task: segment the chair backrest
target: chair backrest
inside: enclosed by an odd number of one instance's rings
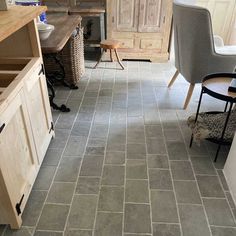
[[[200,83],[205,72],[211,56],[214,52],[214,48],[212,28],[211,18],[210,14],[208,10],[200,7],[181,4],[174,1],[173,8],[173,22],[174,34],[175,56],[175,65],[177,69],[185,78],[185,79],[191,83]]]

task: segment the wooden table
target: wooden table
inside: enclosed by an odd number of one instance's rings
[[[54,59],[55,63],[59,65],[62,76],[61,80],[65,86],[65,84],[66,84],[64,80],[65,74],[64,68],[62,64],[58,58],[57,55],[63,48],[66,44],[67,42],[70,38],[75,29],[80,25],[81,21],[81,16],[77,15],[72,16],[68,15],[49,14],[47,17],[48,23],[54,25],[55,27],[54,31],[51,34],[48,39],[44,40],[41,41],[41,46],[42,52],[45,57],[49,57]],[[54,109],[59,110],[63,112],[68,112],[71,110],[68,108],[63,104],[60,106],[54,103],[55,93],[53,86],[53,82],[52,77],[58,80],[57,76],[53,75],[49,75],[46,70],[47,81],[48,83],[48,87],[51,92],[49,96],[50,100],[50,104]],[[73,87],[67,86],[73,89],[78,89],[77,85]]]
[[[80,24],[82,19],[80,15],[66,15],[60,16],[52,14],[47,14],[47,19],[48,23],[54,25],[55,27],[54,31],[51,34],[48,39],[44,40],[41,41],[41,45],[42,53],[44,54],[53,53],[57,53],[61,51],[69,39],[73,32]]]

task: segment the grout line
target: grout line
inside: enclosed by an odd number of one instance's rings
[[[180,218],[180,211],[178,205],[177,198],[175,190],[174,181],[173,175],[171,167],[171,161],[172,161],[174,160],[170,160],[170,159],[167,146],[167,140],[165,135],[164,134],[164,128],[163,124],[162,119],[159,108],[158,109],[158,105],[157,103],[158,113],[159,117],[162,130],[164,142],[165,147],[168,160],[170,176],[171,176],[171,180],[173,189],[173,193],[174,195],[175,201],[177,212],[179,223],[181,236],[185,235],[183,234],[183,230],[182,225]],[[157,100],[157,98],[155,92],[154,93],[154,94]],[[187,159],[186,161],[188,161]]]
[[[125,74],[126,84],[126,101],[125,118],[126,122],[125,126],[126,130],[125,145],[125,152],[124,169],[124,185],[123,202],[123,206],[122,223],[122,235],[124,236],[125,228],[125,206],[126,194],[125,196],[126,190],[126,174],[127,156],[127,148],[128,130],[127,132],[128,126],[128,93],[128,75],[129,71],[128,62],[127,65],[127,69]]]
[[[191,166],[194,177],[194,178],[196,182],[197,189],[200,197],[202,206],[204,213],[205,217],[208,227],[210,235],[213,236],[212,233],[209,221],[207,214],[206,209],[204,205],[202,196],[200,190],[200,189],[195,172],[193,166],[192,161],[190,157],[191,156],[189,152],[189,149],[187,147],[186,140],[184,139],[184,142],[187,153],[189,158],[189,162]],[[179,120],[177,120],[178,122],[178,126],[180,130],[182,137],[184,138],[184,136],[181,128],[179,122]]]
[[[147,139],[145,125],[145,120],[143,117],[143,132],[145,143],[146,154],[145,158],[146,156],[145,162],[146,160],[146,167],[148,183],[148,190],[150,210],[150,222],[151,230],[151,234],[152,236],[154,232],[153,227],[153,221],[152,217],[153,215],[153,211],[151,201],[151,195],[150,180],[148,164],[148,156]],[[144,118],[144,100],[142,88],[142,80],[140,77],[140,86],[141,100],[142,112]],[[153,92],[154,94],[154,91]],[[155,97],[155,94],[154,95]],[[157,104],[156,105],[157,107]]]
[[[98,213],[98,208],[99,200],[101,191],[102,175],[103,177],[104,167],[105,159],[107,150],[107,146],[109,133],[110,124],[111,114],[111,107],[110,105],[110,110],[109,114],[108,125],[107,131],[106,138],[105,137],[106,141],[104,151],[104,155],[103,160],[101,174],[99,184],[99,190],[97,196],[98,196],[97,201],[95,213],[94,219],[93,226],[92,236],[95,236],[96,225]],[[99,89],[99,93],[100,92],[102,80],[103,80],[105,71],[103,69],[102,77]],[[113,88],[114,86],[114,77],[113,79]],[[97,102],[96,105],[98,104]],[[112,95],[113,97],[113,94]],[[111,102],[112,104],[112,101]]]
[[[78,171],[77,180],[76,179],[74,190],[71,201],[70,206],[67,217],[65,223],[63,234],[64,235],[65,235],[65,231],[67,226],[68,226],[68,222],[72,206],[76,191],[77,183],[78,185],[79,176],[83,161],[86,150],[87,144],[89,139],[89,135],[91,131],[92,127],[92,121],[90,121],[90,125],[89,134],[88,134],[84,150],[82,157],[82,159],[80,163],[80,166]],[[82,100],[81,101],[80,108],[82,105],[83,101],[85,97],[85,94],[87,90],[89,83],[92,77],[92,69],[90,72],[90,76],[88,80],[84,91]],[[74,122],[74,124],[77,119],[79,115],[79,112],[78,112]],[[93,117],[94,119],[95,113],[95,112],[94,110]],[[71,131],[72,133],[73,125],[72,127]],[[64,154],[64,151],[63,152]]]
[[[60,158],[57,166],[56,167],[53,178],[52,179],[51,183],[46,196],[41,210],[38,218],[36,222],[36,223],[34,232],[34,234],[37,229],[38,224],[40,219],[42,215],[43,210],[45,205],[51,188],[58,170],[62,159],[63,157],[63,155],[66,149],[66,147],[68,143],[73,126],[76,120],[77,115],[78,117],[80,107],[82,103],[83,98],[78,109],[78,110],[77,114],[75,118],[72,126],[68,136]],[[83,93],[83,97],[84,99],[85,90]],[[55,127],[56,125],[57,121],[56,123],[55,121]],[[90,75],[91,77],[91,72]],[[90,81],[90,76],[89,79]],[[88,80],[87,83],[88,85]],[[65,225],[66,227],[66,222]],[[69,97],[68,98],[69,100]],[[58,119],[57,120],[58,122]],[[68,214],[69,216],[69,213]]]

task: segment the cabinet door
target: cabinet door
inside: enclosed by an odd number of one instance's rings
[[[0,213],[0,223],[10,223],[12,228],[17,228],[21,224],[20,211],[22,211],[24,207],[32,186],[37,175],[38,167],[37,155],[35,150],[31,128],[26,105],[24,100],[23,91],[22,91],[11,101],[10,101],[8,106],[0,115],[0,125],[1,129],[0,136]],[[19,205],[17,208],[17,202]]]
[[[220,35],[224,40],[225,43],[228,43],[231,33],[233,26],[233,20],[235,13],[236,1],[234,0],[197,0],[197,5],[207,8],[210,11],[212,19],[212,22],[214,34]]]
[[[139,1],[140,0],[110,0],[108,4],[109,4],[109,9],[107,10],[112,12],[111,16],[112,28],[113,31],[122,31],[133,32],[137,32],[138,21]]]
[[[139,22],[138,29],[139,32],[162,32],[164,31],[165,21],[166,21],[165,16],[168,5],[169,0],[140,0]]]
[[[38,63],[30,77],[26,80],[25,93],[30,120],[31,126],[33,131],[33,135],[36,147],[39,163],[41,163],[44,157],[52,136],[53,135],[52,124],[53,126],[51,111],[49,103],[48,92],[46,84],[46,80],[43,69],[41,63]]]

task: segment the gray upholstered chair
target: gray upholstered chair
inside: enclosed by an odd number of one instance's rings
[[[174,35],[175,57],[175,65],[177,70],[170,82],[168,88],[172,85],[180,73],[190,84],[184,107],[186,109],[190,100],[196,83],[201,83],[203,77],[208,74],[220,72],[231,72],[234,70],[236,63],[236,46],[229,47],[231,46],[224,47],[222,44],[220,47],[215,48],[212,30],[211,16],[208,10],[200,7],[181,4],[175,2],[173,5],[173,23]],[[224,48],[227,51],[224,53]],[[232,53],[232,55],[228,54]]]

